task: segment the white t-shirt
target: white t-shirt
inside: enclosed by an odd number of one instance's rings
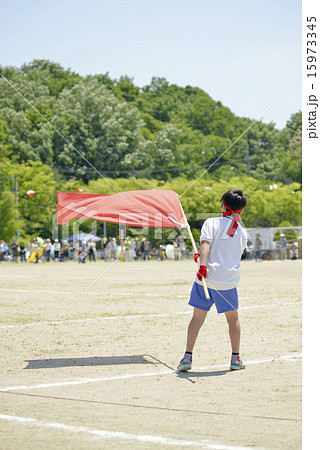
[[[207,267],[208,271],[206,279],[208,288],[223,290],[233,289],[238,283],[240,279],[240,260],[243,252],[247,244],[247,233],[240,223],[233,237],[228,236],[227,232],[232,222],[233,218],[229,216],[224,217],[212,218],[207,219],[204,223],[201,230],[200,242],[207,241],[210,243],[210,250],[207,262]],[[202,284],[196,276],[196,283]]]

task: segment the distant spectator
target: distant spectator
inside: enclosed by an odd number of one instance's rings
[[[280,247],[280,259],[281,261],[286,260],[287,246],[287,239],[286,239],[284,234],[282,232],[280,235],[279,245]]]
[[[67,241],[65,239],[62,243],[62,257],[63,261],[64,261],[68,262],[69,260],[69,245]]]
[[[139,238],[136,238],[135,241],[135,260],[139,260],[141,254],[141,250]]]
[[[110,236],[108,244],[109,256],[110,260],[114,261],[116,254],[116,239],[111,237]]]
[[[252,255],[253,249],[252,241],[248,240],[247,242],[247,246],[245,250],[246,254],[246,258],[247,260],[251,260],[252,259]]]
[[[88,252],[88,245],[86,241],[84,239],[81,243],[81,251],[84,252]]]
[[[135,239],[132,239],[131,242],[130,248],[131,256],[131,260],[134,260],[136,256],[136,252],[135,251],[136,247],[136,243]]]
[[[103,258],[106,262],[108,258],[108,243],[107,238],[103,238],[102,243]]]
[[[144,259],[144,246],[145,238],[143,238],[140,245],[140,256],[141,260]]]
[[[88,244],[88,252],[90,261],[96,261],[96,246],[94,241],[90,240]]]
[[[147,239],[145,239],[144,242],[144,260],[149,260],[150,258],[151,245],[150,241]]]
[[[131,239],[126,239],[125,242],[125,257],[126,261],[132,261],[134,257],[134,252],[132,248],[132,243]]]
[[[19,246],[15,239],[13,239],[13,241],[10,246],[10,248],[12,252],[12,262],[13,262],[17,263],[18,259],[19,251]]]
[[[26,250],[25,246],[23,242],[20,242],[20,258],[21,262],[26,262]]]
[[[294,245],[293,245],[290,251],[290,259],[292,260],[294,260],[298,259],[298,250],[296,246]]]
[[[54,248],[54,255],[55,261],[58,261],[60,256],[61,246],[60,241],[59,243],[58,239],[55,239],[53,246]]]
[[[83,240],[81,243],[81,251],[79,248],[79,255],[78,262],[81,263],[85,263],[88,255],[88,248],[87,243]]]
[[[180,257],[179,256],[179,241],[177,237],[173,244],[174,250],[174,260],[178,261]]]
[[[44,259],[46,262],[50,262],[51,250],[51,248],[52,244],[50,239],[48,238],[46,241],[45,245],[44,254]]]
[[[156,252],[156,256],[157,260],[163,261],[165,257],[165,251],[162,245],[161,245],[157,248]]]
[[[0,240],[0,263],[3,263],[4,262],[5,246],[5,242],[2,240]]]
[[[78,261],[79,253],[79,241],[75,240],[77,241],[73,241],[73,245],[72,249],[73,253],[73,259],[74,261]]]
[[[260,237],[260,234],[256,234],[254,247],[255,255],[255,261],[258,262],[258,261],[261,262],[261,255],[262,241]]]

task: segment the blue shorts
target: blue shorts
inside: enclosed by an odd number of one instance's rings
[[[195,282],[194,283],[190,295],[190,299],[188,304],[192,306],[205,311],[209,311],[214,302],[218,313],[222,313],[238,309],[238,296],[237,289],[235,288],[228,290],[217,290],[208,288],[210,299],[206,299],[203,286]]]

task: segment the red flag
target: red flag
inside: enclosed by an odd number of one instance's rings
[[[58,199],[57,212],[58,224],[67,223],[76,218],[82,218],[91,219],[140,227],[174,227],[179,228],[186,225],[178,196],[176,192],[169,190],[163,190],[154,189],[148,190],[127,191],[110,195],[104,194],[62,193],[58,192]]]

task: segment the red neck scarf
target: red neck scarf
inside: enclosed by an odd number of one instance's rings
[[[237,210],[233,210],[231,209],[223,202],[224,207],[225,205],[226,211],[221,213],[223,217],[228,216],[232,214],[234,215],[233,220],[227,232],[227,235],[230,235],[228,236],[233,237],[238,227],[238,223],[240,223],[240,218],[239,213],[240,215],[243,210],[244,209]]]

